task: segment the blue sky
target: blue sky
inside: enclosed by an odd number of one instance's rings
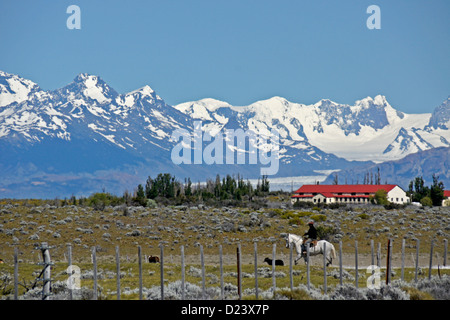
[[[273,1],[259,0],[208,0],[110,1],[42,0],[24,1],[0,0],[0,70],[20,75],[36,82],[44,89],[57,89],[71,82],[79,73],[86,72],[98,75],[121,94],[149,84],[169,105],[210,97],[229,102],[234,105],[244,105],[274,96],[281,96],[293,102],[314,103],[323,98],[350,104],[361,98],[383,94],[396,109],[409,113],[430,112],[450,95],[450,0],[405,0],[401,1],[363,0],[322,0],[318,1],[286,0]],[[81,10],[81,30],[69,30],[66,26],[67,6],[77,4]],[[369,30],[365,24],[370,15],[365,10],[373,3],[381,8],[381,30]]]

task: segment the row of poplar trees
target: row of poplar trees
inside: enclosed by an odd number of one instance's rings
[[[249,180],[245,180],[238,174],[237,178],[230,175],[222,178],[218,174],[215,180],[208,179],[204,184],[199,182],[194,186],[190,178],[186,178],[183,183],[176,179],[176,177],[168,173],[160,173],[154,178],[149,176],[144,186],[141,184],[137,187],[135,200],[144,205],[148,199],[167,198],[165,199],[180,198],[187,198],[192,200],[211,199],[224,200],[228,199],[241,200],[245,197],[251,200],[253,196],[263,195],[271,190],[267,175],[263,175],[258,181],[255,189]]]

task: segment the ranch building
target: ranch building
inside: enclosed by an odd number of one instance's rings
[[[387,200],[396,204],[402,204],[409,203],[410,200],[405,191],[397,185],[385,184],[387,185],[324,185],[317,184],[313,185],[304,185],[294,192],[291,198],[292,205],[296,202],[301,201],[317,203],[324,203],[329,204],[333,203],[344,204],[368,204],[377,191],[381,189],[385,190],[387,193]]]
[[[442,206],[450,206],[450,190],[444,190],[444,198],[442,202]]]

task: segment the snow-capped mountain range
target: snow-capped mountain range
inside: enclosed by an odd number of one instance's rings
[[[202,120],[206,129],[216,132],[227,126],[232,119],[237,122],[238,126],[258,132],[262,132],[275,127],[280,134],[282,146],[300,150],[310,147],[315,147],[326,153],[332,154],[350,160],[369,161],[380,162],[390,160],[397,160],[409,154],[442,146],[446,147],[450,146],[450,96],[434,113],[416,114],[406,114],[396,110],[389,104],[384,96],[379,95],[374,98],[369,97],[356,101],[354,106],[339,104],[329,100],[322,100],[312,105],[307,105],[290,102],[280,97],[274,97],[270,99],[256,102],[248,106],[236,107],[223,102],[211,99],[207,99],[179,104],[175,108],[195,119]]]
[[[81,73],[66,87],[51,91],[42,90],[37,83],[0,70],[0,196],[43,196],[47,192],[49,197],[65,193],[86,194],[99,190],[99,185],[111,192],[120,193],[143,182],[147,176],[169,171],[181,178],[188,176],[194,179],[214,178],[216,174],[239,173],[249,178],[257,178],[259,170],[253,165],[174,165],[169,156],[176,142],[170,137],[176,129],[194,130],[194,121],[202,120],[202,129],[213,135],[225,129],[244,129],[263,135],[275,128],[280,136],[280,177],[307,175],[346,169],[353,166],[398,160],[410,154],[440,147],[450,147],[450,97],[432,112],[423,114],[408,114],[395,110],[382,95],[357,100],[354,105],[341,104],[328,100],[322,100],[312,105],[290,102],[278,96],[245,106],[232,106],[225,102],[212,99],[206,99],[170,106],[148,86],[120,95],[98,76]]]

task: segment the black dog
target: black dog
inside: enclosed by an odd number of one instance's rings
[[[284,264],[283,260],[275,260],[275,265],[284,266]],[[274,260],[267,258],[265,258],[264,262],[267,262],[268,265],[272,265],[272,261]]]

